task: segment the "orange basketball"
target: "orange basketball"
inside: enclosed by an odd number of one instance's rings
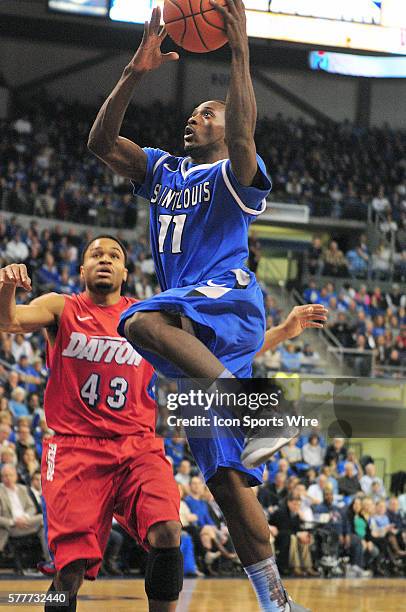
[[[187,50],[197,53],[203,53],[216,50],[224,45],[228,40],[225,30],[224,21],[219,12],[214,9],[209,0],[165,0],[163,12],[163,17],[167,31],[175,43]],[[218,0],[219,4],[227,6],[226,0]]]

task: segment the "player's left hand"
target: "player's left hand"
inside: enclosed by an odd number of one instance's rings
[[[283,324],[286,331],[287,337],[289,339],[293,338],[301,334],[306,328],[315,328],[322,329],[327,319],[328,310],[322,304],[310,304],[312,305],[295,306],[292,310]]]
[[[223,16],[230,46],[233,51],[242,51],[248,53],[248,40],[246,22],[246,16],[245,7],[242,0],[226,0],[228,6],[222,6],[215,0],[210,0],[210,2],[215,9]]]

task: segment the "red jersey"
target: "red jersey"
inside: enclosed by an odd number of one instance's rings
[[[137,300],[121,296],[118,303],[112,306],[102,306],[94,304],[86,293],[66,297],[54,345],[47,345],[47,359],[50,375],[45,394],[44,407],[48,426],[60,434],[106,437],[151,433],[155,432],[156,408],[152,390],[154,370],[117,331],[120,314]]]

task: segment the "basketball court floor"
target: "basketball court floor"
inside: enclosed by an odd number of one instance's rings
[[[303,605],[307,606],[314,612],[400,612],[406,609],[406,579],[313,579],[303,580],[286,580],[285,584],[292,596]],[[178,606],[178,612],[259,612],[255,597],[247,580],[241,579],[186,579],[181,599]],[[95,582],[86,582],[80,592],[78,607],[78,612],[148,612],[142,579],[100,579]],[[16,593],[43,592],[48,589],[49,580],[0,580],[0,609],[25,612],[42,610],[42,606],[26,605],[7,605],[7,593]]]

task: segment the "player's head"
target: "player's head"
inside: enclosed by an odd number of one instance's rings
[[[184,148],[186,153],[193,157],[199,156],[200,157],[206,153],[211,153],[216,150],[220,151],[224,149],[225,145],[225,103],[218,100],[213,100],[202,103],[193,110],[187,122],[184,135]]]
[[[126,267],[127,259],[127,252],[123,243],[116,237],[105,234],[91,239],[85,246],[82,252],[80,272],[81,277],[85,284],[86,288],[95,293],[102,293],[106,294],[113,293],[119,290],[127,278],[128,272]]]

